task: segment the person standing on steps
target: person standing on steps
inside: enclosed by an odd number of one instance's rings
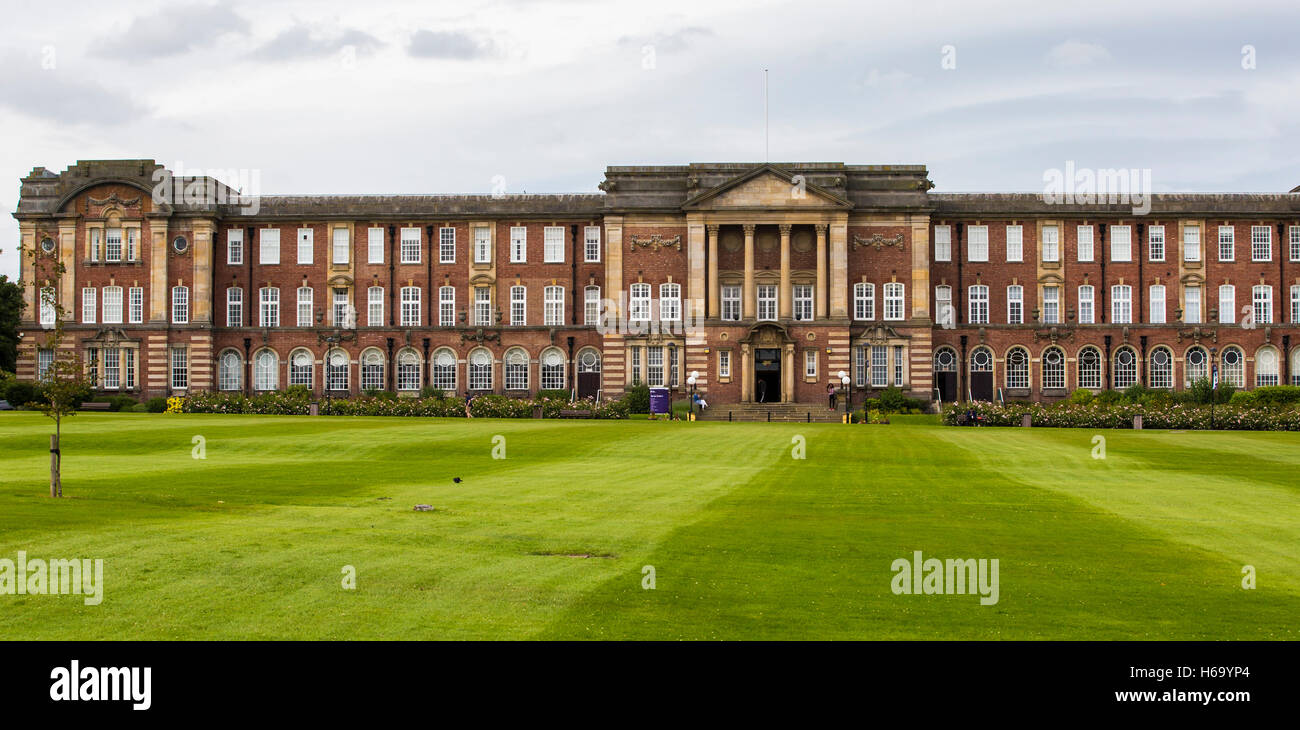
[[[828,383],[826,391],[828,396],[829,409],[836,410],[837,406],[837,392],[833,383]]]

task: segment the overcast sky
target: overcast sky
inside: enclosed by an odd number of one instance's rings
[[[118,1],[110,4],[10,3],[0,42],[0,208],[16,209],[19,179],[37,165],[60,171],[79,159],[152,158],[170,167],[257,170],[264,194],[490,192],[499,179],[507,192],[594,192],[606,165],[764,160],[763,69],[770,68],[770,159],[927,165],[939,191],[1042,191],[1044,170],[1066,166],[1150,169],[1155,191],[1285,191],[1300,184],[1300,2],[1121,1],[1117,2],[830,2],[747,0],[385,2],[263,0],[228,4]],[[0,273],[17,274],[17,223],[7,214],[0,222]]]

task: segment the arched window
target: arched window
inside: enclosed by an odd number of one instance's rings
[[[1059,389],[1063,390],[1066,386],[1065,367],[1065,354],[1059,347],[1048,347],[1042,355],[1042,388],[1047,389]]]
[[[1173,385],[1173,360],[1171,352],[1165,347],[1157,347],[1151,352],[1149,367],[1149,383],[1152,388],[1163,389],[1171,389]]]
[[[1290,369],[1290,384],[1296,386],[1300,386],[1300,348],[1296,348],[1292,352],[1289,359]]]
[[[254,357],[254,389],[258,391],[272,391],[278,389],[278,358],[275,352],[267,348],[258,352]]]
[[[457,359],[455,354],[451,349],[443,348],[435,352],[432,358],[432,386],[442,391],[446,394],[455,394],[457,387]]]
[[[421,386],[421,368],[418,354],[410,348],[400,351],[396,358],[397,368],[396,380],[398,390],[405,391],[418,391]]]
[[[334,349],[327,354],[325,362],[325,379],[326,389],[332,391],[347,391],[350,387],[350,359],[347,353],[339,349]]]
[[[957,357],[955,350],[948,347],[942,347],[936,352],[935,359],[935,370],[941,372],[954,372],[958,369],[956,361]]]
[[[1006,359],[1006,370],[1005,381],[1007,389],[1029,389],[1029,356],[1027,351],[1019,347],[1014,347],[1008,353]]]
[[[361,391],[384,390],[384,373],[385,367],[384,356],[379,350],[371,348],[362,353],[361,360],[360,375]]]
[[[1222,372],[1222,381],[1226,384],[1239,388],[1245,386],[1244,373],[1244,357],[1240,349],[1234,346],[1225,348],[1221,354]]]
[[[227,350],[221,356],[219,362],[219,389],[225,391],[237,391],[242,389],[242,360],[238,353],[232,350]]]
[[[1276,386],[1280,384],[1278,351],[1273,346],[1265,346],[1258,349],[1255,358],[1256,387]]]
[[[1100,389],[1102,385],[1102,359],[1100,351],[1094,347],[1085,347],[1078,354],[1078,387],[1088,389]]]
[[[492,357],[489,351],[479,348],[470,354],[468,367],[469,375],[469,390],[489,390],[493,389],[492,366]]]
[[[289,375],[289,386],[305,386],[309,388],[313,387],[314,358],[311,352],[304,349],[299,349],[290,354]]]
[[[1185,379],[1187,387],[1209,377],[1208,361],[1208,355],[1204,348],[1199,346],[1194,346],[1187,351],[1185,358]]]
[[[505,389],[510,390],[527,390],[529,386],[528,370],[529,358],[527,352],[520,348],[512,348],[505,354],[504,363],[504,369]]]
[[[975,349],[971,355],[971,370],[974,372],[992,372],[993,368],[993,360],[992,351],[986,347],[981,346]]]
[[[578,360],[579,362],[578,369],[580,373],[599,373],[601,370],[601,360],[599,352],[594,349],[589,348],[583,350],[579,355]]]
[[[1114,359],[1113,384],[1115,389],[1124,389],[1137,382],[1137,358],[1135,352],[1130,347],[1122,347],[1116,353]]]
[[[541,388],[551,390],[565,389],[565,366],[563,354],[558,348],[549,348],[543,352],[540,358],[540,370]]]

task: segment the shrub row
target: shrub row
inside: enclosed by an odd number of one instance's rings
[[[210,413],[284,415],[308,415],[312,402],[318,402],[320,415],[372,416],[459,417],[466,417],[465,399],[445,397],[394,398],[364,395],[346,399],[340,398],[317,401],[306,388],[291,388],[285,391],[246,396],[240,393],[210,392],[194,393],[183,400],[180,410],[186,413]],[[613,419],[626,418],[629,413],[625,401],[608,401],[598,405],[594,400],[581,400],[571,403],[567,399],[548,397],[519,399],[498,395],[486,395],[473,398],[469,407],[473,416],[489,418],[532,418],[537,407],[541,409],[543,417],[558,418],[563,410],[581,410],[591,412],[595,418]]]
[[[943,423],[956,426],[959,416],[973,411],[980,417],[982,424],[996,426],[1020,426],[1024,415],[1030,415],[1034,426],[1043,427],[1118,429],[1132,428],[1134,415],[1142,415],[1144,428],[1163,429],[1211,429],[1213,414],[1213,428],[1224,430],[1255,430],[1300,431],[1300,408],[1289,406],[1266,408],[1241,406],[1232,404],[1214,407],[1212,415],[1210,406],[1181,404],[1153,405],[1138,403],[1126,403],[1111,405],[1096,403],[1081,405],[1067,402],[1054,404],[1028,403],[969,403],[950,406],[943,411]]]

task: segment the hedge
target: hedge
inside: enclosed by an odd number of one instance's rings
[[[1009,403],[1005,405],[981,402],[951,405],[944,410],[943,421],[946,425],[956,425],[959,417],[973,410],[981,418],[984,425],[999,426],[1020,426],[1025,413],[1031,416],[1033,427],[1132,429],[1134,416],[1142,415],[1144,428],[1163,429],[1201,430],[1211,429],[1211,410],[1209,406],[1181,404],[1157,405],[1137,403],[1108,405],[1103,403],[1075,404]],[[1300,408],[1292,406],[1269,408],[1239,406],[1230,404],[1213,408],[1213,428],[1220,430],[1300,431]]]
[[[373,416],[466,417],[465,400],[461,398],[428,397],[410,398],[394,398],[367,396],[318,400],[306,389],[292,389],[285,391],[246,396],[240,393],[216,392],[197,392],[183,399],[180,410],[186,413],[213,413],[279,415],[308,415],[313,402],[318,403],[320,415]],[[570,402],[566,399],[544,397],[520,399],[497,395],[486,395],[473,398],[470,409],[474,417],[499,418],[532,418],[536,408],[541,408],[543,417],[558,418],[563,410],[582,410],[591,412],[595,418],[612,419],[626,418],[628,414],[627,404],[622,401],[608,401],[598,404],[590,399]]]

